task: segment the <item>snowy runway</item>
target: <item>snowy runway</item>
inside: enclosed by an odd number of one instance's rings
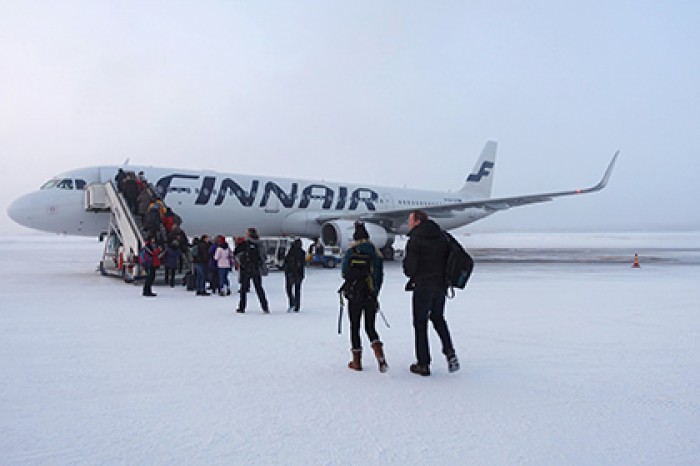
[[[414,355],[409,298],[399,264],[387,264],[381,303],[391,329],[378,322],[391,370],[381,375],[366,351],[361,374],[345,368],[350,357],[346,319],[342,337],[337,334],[339,272],[311,268],[304,283],[301,314],[287,314],[281,273],[273,273],[264,281],[273,314],[263,316],[253,295],[245,315],[234,314],[237,297],[197,297],[181,288],[156,287],[157,299],[141,298],[140,288],[94,273],[102,245],[93,240],[48,236],[0,237],[0,464],[535,464],[697,464],[700,460],[700,286],[700,267],[692,261],[654,261],[635,271],[627,263],[507,263],[479,262],[470,285],[447,305],[447,317],[463,370],[450,375],[432,332],[433,376],[421,378],[407,372]],[[683,237],[688,249],[698,248],[697,236]],[[662,250],[670,244],[657,237],[651,246]],[[473,244],[490,239],[473,236]]]

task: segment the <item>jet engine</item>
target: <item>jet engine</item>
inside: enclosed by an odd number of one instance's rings
[[[340,247],[344,250],[348,249],[353,241],[353,235],[355,228],[355,222],[347,220],[338,220],[327,222],[321,226],[321,242],[325,245],[335,245]],[[370,240],[376,247],[380,249],[385,259],[393,260],[394,256],[393,244],[395,236],[394,233],[387,232],[384,228],[378,225],[370,223],[363,223],[370,236]]]

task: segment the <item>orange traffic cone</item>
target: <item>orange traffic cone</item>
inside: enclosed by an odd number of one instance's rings
[[[640,268],[639,259],[637,252],[636,254],[635,252],[634,259],[632,267],[635,268]]]

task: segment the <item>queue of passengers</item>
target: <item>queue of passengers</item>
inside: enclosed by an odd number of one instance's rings
[[[239,302],[235,312],[244,313],[247,306],[247,294],[253,285],[263,313],[269,313],[269,305],[262,283],[262,277],[267,276],[266,251],[255,228],[249,228],[245,237],[235,237],[233,248],[227,241],[225,236],[217,235],[213,240],[206,234],[199,237],[194,237],[190,246],[187,236],[180,226],[180,218],[158,198],[151,202],[143,222],[147,240],[140,256],[141,263],[145,266],[146,274],[142,296],[157,296],[151,289],[158,268],[164,266],[164,282],[174,288],[176,273],[180,274],[185,270],[190,270],[183,280],[184,285],[190,280],[197,296],[208,296],[215,294],[222,296],[229,296],[233,293],[229,274],[235,269],[238,273],[238,282]],[[288,312],[299,312],[301,303],[301,288],[306,262],[301,240],[297,238],[284,258],[283,267],[285,274],[285,289],[289,303]]]
[[[139,255],[146,270],[143,295],[148,297],[157,296],[151,289],[158,268],[163,265],[165,282],[174,288],[176,271],[181,274],[187,264],[190,269],[190,276],[194,278],[194,287],[196,296],[207,296],[214,294],[229,296],[232,289],[228,274],[234,269],[238,271],[239,301],[236,312],[244,314],[247,304],[247,296],[252,282],[263,313],[269,313],[269,306],[261,278],[267,275],[266,252],[255,228],[248,228],[246,237],[234,237],[234,247],[230,246],[223,235],[217,235],[213,241],[207,234],[193,238],[192,245],[181,227],[182,219],[167,206],[148,182],[143,171],[137,173],[120,168],[115,178],[116,187],[125,199],[129,208],[140,222],[147,238],[146,244]],[[288,312],[298,312],[300,308],[301,283],[304,277],[305,257],[300,240],[296,239],[284,259],[285,287],[289,302]]]

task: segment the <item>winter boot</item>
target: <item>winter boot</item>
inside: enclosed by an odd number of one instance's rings
[[[446,354],[446,357],[448,365],[448,371],[451,373],[458,371],[460,368],[460,364],[458,359],[454,351],[454,349]]]
[[[415,364],[411,364],[409,368],[410,372],[418,375],[425,376],[430,376],[430,370],[429,365],[422,365],[418,363],[413,363]]]
[[[387,371],[389,367],[386,360],[383,350],[383,344],[380,340],[375,340],[371,345],[378,363],[379,371],[383,373]]]
[[[353,349],[352,352],[353,356],[353,360],[348,363],[348,368],[358,371],[362,370],[361,360],[362,354],[362,350],[360,349]]]

